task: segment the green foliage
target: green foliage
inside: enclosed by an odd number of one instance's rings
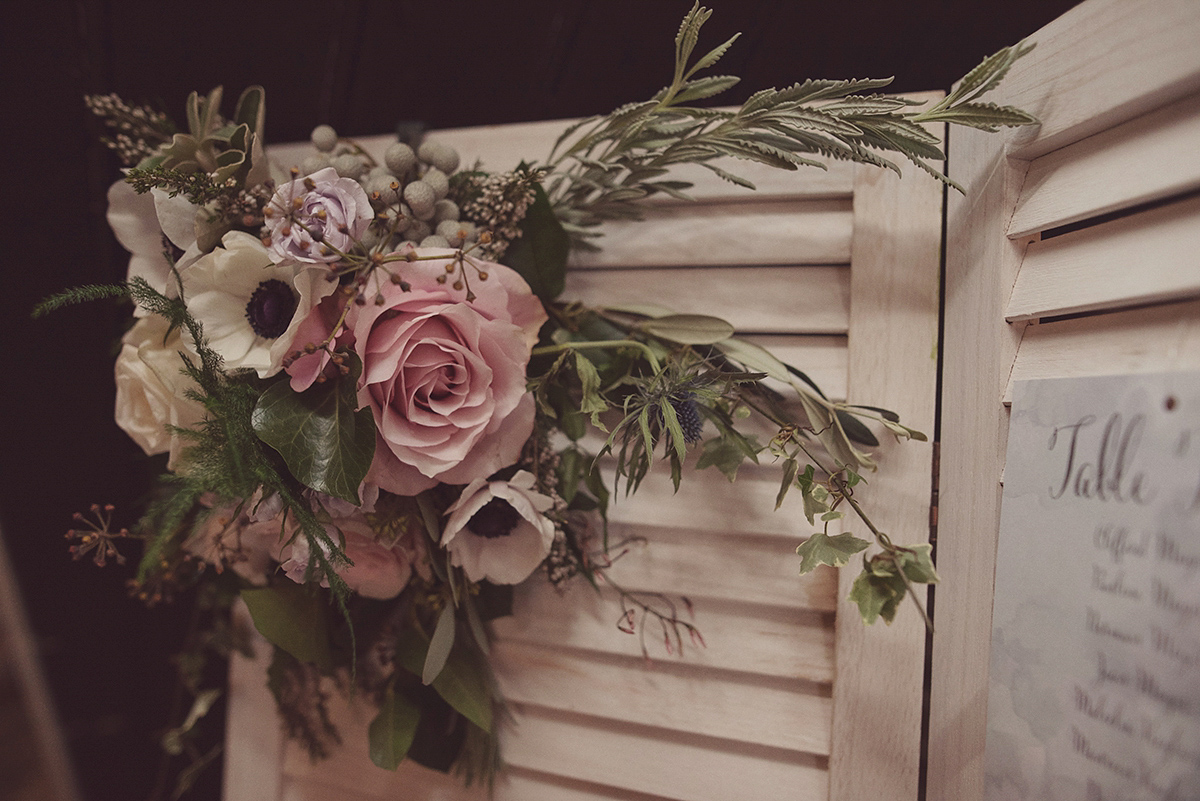
[[[379,711],[368,727],[369,756],[375,765],[386,770],[395,771],[407,755],[415,737],[420,719],[420,709],[401,692],[396,691],[396,678],[394,675],[387,685]]]
[[[328,632],[325,616],[325,603],[314,589],[286,580],[281,580],[275,584],[260,588],[244,588],[241,593],[257,629],[269,642],[301,661],[313,664],[325,672],[332,668],[332,662]]]
[[[801,575],[810,572],[820,565],[827,565],[835,567],[841,567],[848,563],[851,556],[868,548],[869,542],[856,537],[849,533],[845,533],[830,537],[825,532],[817,532],[797,548],[797,552],[802,558],[800,569]]]
[[[597,224],[609,219],[638,219],[635,202],[659,192],[681,197],[688,184],[661,180],[673,164],[696,163],[731,183],[752,189],[754,184],[713,161],[724,157],[752,161],[791,171],[803,166],[824,167],[827,159],[855,161],[901,172],[893,158],[900,157],[944,182],[955,185],[934,166],[945,159],[939,137],[921,127],[924,122],[949,122],[988,130],[1037,123],[1034,117],[1016,108],[979,102],[978,98],[996,87],[1006,72],[1030,47],[1005,48],[976,67],[942,102],[924,112],[911,111],[913,102],[877,93],[891,82],[891,78],[846,81],[810,80],[779,90],[772,88],[755,92],[736,112],[691,106],[726,91],[739,81],[733,76],[694,77],[716,63],[736,40],[735,36],[690,64],[701,27],[712,12],[696,4],[684,19],[675,41],[675,64],[672,82],[648,101],[626,105],[603,117],[589,119],[565,131],[546,162],[555,173],[548,190],[551,204],[579,244]]]
[[[449,705],[482,730],[491,732],[493,723],[493,694],[491,690],[493,681],[486,658],[470,650],[463,640],[451,651],[442,669],[430,685]],[[422,677],[430,644],[419,630],[410,628],[401,633],[397,646],[396,663],[413,676]]]
[[[433,632],[422,668],[421,677],[423,684],[432,684],[445,668],[455,641],[456,630],[454,605],[447,603],[443,608]]]
[[[355,504],[359,503],[359,487],[369,469],[376,445],[376,431],[370,408],[358,409],[356,385],[363,366],[355,353],[342,354],[349,372],[334,380],[316,383],[304,392],[294,392],[285,377],[268,387],[258,399],[251,417],[251,425],[260,439],[280,453],[293,477],[308,487]]]
[[[146,168],[132,168],[126,174],[125,179],[138,194],[149,192],[153,188],[164,189],[172,198],[182,193],[192,204],[201,205],[228,196],[235,192],[232,188],[216,183],[206,172],[189,172],[158,165]]]
[[[34,308],[31,315],[35,320],[59,309],[69,306],[104,299],[130,297],[130,287],[125,284],[84,285],[71,288],[55,294],[39,302]]]
[[[520,226],[521,236],[509,246],[502,262],[517,271],[526,281],[534,293],[544,302],[553,301],[564,289],[567,258],[570,250],[570,240],[559,219],[552,208],[544,190],[540,184],[534,184],[534,201],[529,207]]]

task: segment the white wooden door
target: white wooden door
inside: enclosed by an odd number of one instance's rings
[[[1011,383],[1018,379],[1200,369],[1200,118],[1200,4],[1192,0],[1089,0],[1030,37],[1038,47],[1014,67],[995,101],[1019,105],[1041,118],[1041,128],[1000,137],[954,130],[950,144],[950,173],[968,192],[949,201],[940,497],[937,561],[942,582],[936,589],[929,728],[928,801],[976,801],[984,797],[983,770],[993,579]]]
[[[617,562],[611,576],[627,588],[689,596],[707,645],[672,657],[651,642],[652,664],[644,661],[638,639],[619,631],[616,599],[581,585],[562,596],[536,576],[519,589],[514,616],[495,623],[495,667],[517,719],[502,741],[508,768],[497,797],[519,801],[783,800],[917,798],[925,631],[914,609],[905,609],[894,626],[865,629],[846,597],[851,578],[826,569],[801,578],[794,548],[810,531],[796,503],[773,513],[779,471],[766,464],[745,468],[734,485],[713,470],[689,475],[675,496],[664,472],[610,510],[616,535],[644,535],[649,544]],[[915,170],[903,180],[879,170],[834,163],[829,171],[786,173],[737,165],[760,189],[752,194],[695,170],[697,203],[662,202],[649,208],[646,222],[608,228],[601,252],[575,261],[564,297],[594,302],[645,301],[726,317],[744,333],[808,372],[833,397],[894,408],[909,425],[933,435],[936,386],[942,188]],[[260,662],[238,661],[232,667],[226,799],[462,799],[482,796],[458,789],[453,780],[408,764],[394,775],[369,764],[364,730],[372,711],[348,706],[338,712],[346,746],[329,761],[316,764],[281,737]],[[928,539],[932,449],[921,442],[898,445],[881,435],[880,472],[861,492],[896,541],[914,543]],[[564,124],[555,122],[440,132],[465,157],[499,170],[547,152]],[[281,147],[273,155],[286,163],[292,153]]]

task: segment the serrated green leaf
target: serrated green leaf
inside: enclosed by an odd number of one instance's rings
[[[246,604],[256,628],[267,640],[299,660],[313,664],[323,671],[328,671],[332,664],[325,613],[326,607],[318,595],[302,585],[282,580],[279,584],[260,588],[246,588],[241,591],[241,597]]]
[[[358,490],[371,464],[376,444],[376,431],[370,409],[357,410],[356,382],[361,370],[361,363],[355,354],[347,354],[350,373],[336,380],[315,384],[303,393],[293,392],[285,377],[273,384],[260,396],[251,418],[253,429],[261,440],[279,452],[294,477],[308,487],[355,504],[359,503]]]
[[[582,387],[582,393],[579,410],[581,414],[591,415],[594,423],[599,426],[599,414],[608,410],[609,404],[600,393],[601,380],[595,365],[579,351],[575,351],[575,361],[576,371]]]
[[[821,532],[816,532],[797,548],[797,552],[802,558],[800,569],[801,575],[810,572],[820,565],[829,565],[835,567],[841,567],[848,563],[851,556],[866,549],[870,543],[847,532],[831,537]]]
[[[723,92],[739,83],[740,79],[735,76],[711,76],[688,82],[680,92],[673,98],[673,103],[680,104],[708,98]]]
[[[750,181],[707,162],[700,162],[701,166],[709,170],[724,180],[751,190],[755,190],[756,186]]]
[[[740,32],[734,34],[732,37],[722,44],[710,51],[696,62],[689,70],[689,76],[716,63],[740,36]]]
[[[455,641],[455,610],[453,604],[447,603],[441,612],[428,648],[422,670],[422,682],[427,685],[432,683],[440,674],[445,666]]]
[[[734,326],[721,318],[706,315],[692,314],[673,314],[644,321],[637,327],[643,331],[657,337],[681,344],[694,345],[707,345],[725,341],[734,334]]]
[[[396,770],[406,757],[415,737],[420,718],[420,710],[404,695],[395,691],[395,677],[387,685],[379,712],[369,725],[368,730],[369,756],[375,765],[386,770]]]
[[[521,224],[522,236],[510,245],[502,262],[517,271],[526,281],[536,296],[544,302],[551,302],[564,290],[566,265],[570,246],[570,239],[554,212],[544,190],[539,184],[534,184],[535,197]]]

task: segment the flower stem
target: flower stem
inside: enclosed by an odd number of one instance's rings
[[[532,355],[545,355],[563,352],[569,350],[598,349],[617,349],[627,347],[634,347],[640,349],[656,374],[662,371],[661,365],[651,348],[641,342],[630,339],[622,339],[620,340],[600,340],[584,342],[570,342],[539,347],[532,349]]]

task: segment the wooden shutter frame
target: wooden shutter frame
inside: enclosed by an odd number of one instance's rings
[[[936,631],[932,650],[927,801],[976,801],[984,797],[984,756],[993,580],[1008,414],[1004,401],[1014,369],[1037,378],[1038,368],[1022,367],[1017,350],[1038,343],[1045,325],[1030,327],[1029,316],[1009,314],[1009,303],[1027,252],[1045,228],[1170,195],[1196,185],[1195,157],[1177,153],[1190,171],[1184,180],[1161,179],[1146,189],[1137,176],[1121,177],[1125,198],[1117,201],[1103,193],[1074,192],[1087,198],[1088,208],[1069,208],[1058,198],[1031,200],[1049,176],[1072,177],[1066,150],[1073,150],[1075,179],[1097,182],[1097,167],[1087,163],[1099,149],[1131,142],[1141,128],[1137,120],[1200,90],[1200,5],[1183,0],[1089,0],[1030,37],[1038,47],[1013,67],[994,102],[1015,104],[1039,116],[1042,126],[999,137],[955,129],[949,142],[950,175],[966,187],[966,197],[952,195],[948,204],[945,333],[940,496],[937,556],[942,582],[935,592]],[[1099,325],[1093,317],[1055,324],[1057,340],[1071,339],[1073,352],[1057,365],[1058,373],[1094,369],[1110,348],[1114,358],[1101,373],[1132,366],[1127,337],[1120,336],[1127,313],[1116,312]],[[1197,307],[1177,304],[1139,316],[1138,326],[1154,315],[1178,332],[1187,323],[1195,354]],[[1138,355],[1140,370],[1166,364],[1160,354]],[[1170,138],[1154,152],[1158,159],[1173,159]],[[1101,137],[1122,124],[1130,126],[1111,143]],[[1159,174],[1173,172],[1170,161],[1155,168]],[[1138,156],[1148,150],[1144,142],[1130,146]],[[1087,352],[1091,361],[1076,361]]]

